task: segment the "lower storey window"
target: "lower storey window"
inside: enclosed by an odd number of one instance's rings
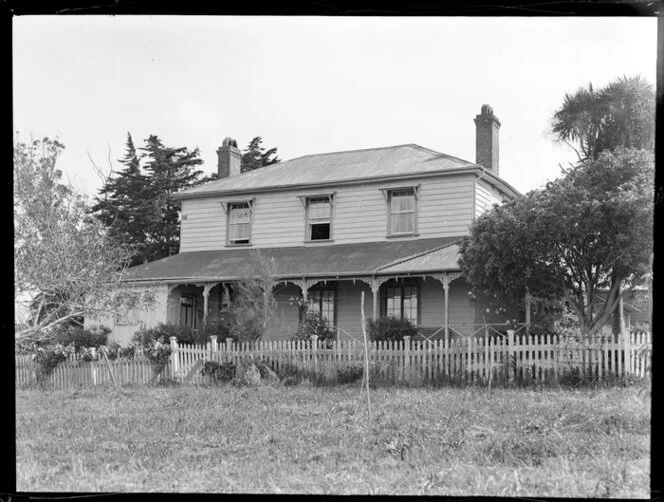
[[[320,314],[329,326],[335,326],[335,289],[313,289],[308,291],[309,310]]]
[[[404,318],[410,320],[413,324],[418,325],[419,321],[418,316],[418,306],[419,288],[417,285],[403,284],[391,284],[385,287],[384,300],[384,312],[386,316],[391,316],[400,319]]]
[[[196,303],[195,298],[187,296],[182,296],[180,304],[180,325],[189,327],[194,328],[196,327]]]

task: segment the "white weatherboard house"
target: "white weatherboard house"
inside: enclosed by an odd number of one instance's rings
[[[498,141],[499,122],[489,105],[483,105],[476,118],[476,163],[467,161],[412,144],[304,156],[241,174],[241,154],[234,140],[226,138],[218,151],[218,179],[175,195],[182,201],[180,254],[132,268],[126,279],[156,290],[156,302],[151,311],[137,310],[112,327],[112,338],[123,344],[140,327],[165,322],[195,327],[218,316],[227,304],[235,282],[242,277],[254,249],[277,261],[280,284],[274,289],[279,310],[267,339],[287,339],[298,322],[299,308],[288,299],[302,297],[344,336],[361,336],[360,295],[365,292],[365,318],[389,315],[408,318],[423,330],[442,336],[449,327],[469,334],[482,319],[468,296],[469,289],[458,266],[458,242],[475,218],[493,205],[513,197],[518,193],[499,176]]]

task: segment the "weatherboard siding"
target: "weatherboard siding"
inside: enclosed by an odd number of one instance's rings
[[[475,185],[475,196],[476,200],[475,209],[475,216],[478,217],[486,211],[490,209],[494,204],[498,204],[502,202],[502,198],[497,190],[481,179],[477,179]]]
[[[305,210],[299,196],[335,191],[332,232],[334,244],[381,241],[386,239],[387,229],[387,204],[380,189],[411,185],[408,181],[368,184],[321,190],[316,188],[270,193],[259,193],[248,198],[255,198],[252,228],[252,248],[302,246],[305,238]],[[420,238],[455,236],[465,234],[474,215],[473,200],[474,181],[471,174],[425,178],[414,182],[420,184],[420,191],[417,229]],[[182,201],[181,243],[179,252],[215,250],[226,248],[226,214],[220,204],[225,200],[239,200],[243,197],[214,197],[199,199],[190,199]]]
[[[444,323],[444,292],[441,282],[427,276],[421,284],[420,295],[420,325],[427,328],[441,328]],[[471,328],[475,322],[475,309],[468,299],[469,286],[461,278],[451,282],[449,304],[449,324],[454,327],[466,327]]]

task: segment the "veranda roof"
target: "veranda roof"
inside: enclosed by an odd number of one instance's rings
[[[412,257],[404,259],[378,269],[377,272],[381,274],[397,274],[419,272],[431,272],[453,270],[458,270],[459,251],[459,247],[458,243],[452,243],[441,248],[433,249]]]
[[[257,252],[267,258],[274,258],[277,264],[279,278],[347,277],[372,275],[407,274],[436,271],[459,271],[453,244],[461,237],[448,237],[427,239],[331,245],[250,249],[246,248],[211,251],[186,252],[128,269],[124,281],[192,282],[239,279],[249,273],[252,255]],[[449,248],[439,255],[437,251]],[[436,261],[437,257],[443,260]]]

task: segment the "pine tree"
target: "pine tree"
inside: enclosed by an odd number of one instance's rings
[[[96,204],[92,207],[92,211],[103,224],[108,228],[109,236],[116,241],[132,247],[139,255],[145,239],[143,233],[146,223],[146,208],[147,202],[145,194],[148,183],[146,176],[142,173],[138,156],[130,133],[128,133],[125,156],[118,161],[126,167],[114,174],[110,175],[96,197]],[[131,266],[144,261],[138,255],[131,259]]]
[[[179,247],[179,238],[180,222],[179,218],[180,202],[173,199],[175,192],[201,184],[203,172],[194,168],[202,164],[197,148],[191,151],[185,147],[173,148],[164,146],[157,136],[151,135],[146,141],[146,146],[142,150],[146,159],[145,170],[148,182],[146,189],[145,200],[150,202],[145,215],[147,222],[144,229],[146,238],[144,243],[142,256],[146,262],[177,254]]]
[[[277,156],[277,147],[274,147],[267,150],[262,146],[262,137],[257,136],[250,141],[242,156],[242,161],[241,172],[249,171],[277,163],[281,161]]]
[[[92,210],[108,229],[111,236],[117,242],[132,246],[134,253],[129,265],[133,266],[176,254],[179,248],[180,223],[179,219],[180,203],[172,199],[174,193],[209,180],[201,171],[194,168],[202,163],[198,149],[172,148],[164,146],[157,136],[151,135],[138,155],[130,134],[128,136],[125,157],[118,162],[125,166],[122,170],[109,176],[96,198],[96,203]]]

